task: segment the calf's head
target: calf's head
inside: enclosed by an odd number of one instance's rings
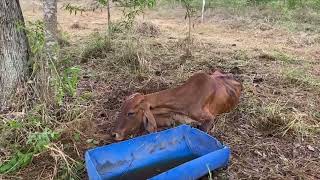
[[[116,125],[113,131],[112,135],[114,139],[118,141],[122,140],[128,135],[138,130],[143,125],[145,129],[149,132],[153,132],[157,130],[157,125],[154,117],[150,109],[150,105],[142,94],[138,93],[136,93],[132,95],[126,98],[126,99],[122,105],[121,109],[116,121]]]

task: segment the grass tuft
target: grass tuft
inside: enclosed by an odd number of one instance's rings
[[[293,64],[297,63],[297,59],[296,58],[289,55],[283,52],[275,51],[273,54],[274,59],[277,61],[278,61],[289,64]]]
[[[267,104],[261,107],[261,111],[262,117],[261,115],[261,120],[256,121],[255,123],[258,129],[259,129],[263,132],[265,132],[269,135],[276,136],[280,136],[291,135],[299,137],[313,136],[314,135],[320,133],[319,129],[320,123],[310,122],[308,118],[309,118],[307,114],[301,112],[295,108],[289,108],[286,104],[282,104],[278,101]]]
[[[283,76],[290,84],[294,84],[298,86],[304,86],[316,88],[318,89],[320,86],[320,78],[315,76],[308,72],[309,71],[305,68],[297,67],[291,67],[289,68],[284,68],[282,71]]]
[[[89,59],[101,58],[105,58],[107,57],[109,52],[112,51],[111,44],[111,40],[105,36],[99,33],[93,33],[86,44],[83,50],[82,55],[82,62],[86,62]]]

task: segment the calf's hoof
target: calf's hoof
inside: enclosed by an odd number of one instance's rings
[[[209,122],[205,123],[204,123],[198,128],[201,130],[207,133],[210,132],[213,127],[213,123]]]

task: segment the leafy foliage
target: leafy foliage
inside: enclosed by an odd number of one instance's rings
[[[145,8],[151,8],[155,6],[156,1],[154,0],[122,0],[120,1],[119,2],[120,6],[124,7],[123,12],[123,14],[125,18],[123,21],[123,23],[124,27],[128,28],[132,27],[135,17],[143,12]]]
[[[16,171],[28,165],[35,156],[51,150],[53,154],[58,155],[60,153],[51,149],[60,136],[60,133],[55,130],[57,122],[59,120],[59,125],[67,121],[67,114],[61,111],[81,111],[81,108],[67,109],[70,101],[76,99],[77,88],[82,70],[77,66],[74,65],[74,59],[69,58],[70,64],[63,62],[62,66],[52,64],[49,68],[56,71],[50,84],[56,88],[53,97],[60,106],[51,106],[47,110],[44,104],[34,104],[26,110],[25,117],[5,117],[4,123],[0,125],[1,147],[3,147],[1,141],[6,141],[10,146],[4,146],[8,152],[4,161],[0,166],[0,173],[8,173]],[[114,44],[113,50],[110,47],[110,42],[102,35],[95,39],[93,43],[87,43],[88,51],[84,51],[81,57],[87,59],[108,59],[105,71],[114,70],[112,73],[122,76],[124,71],[129,74],[136,76],[143,80],[145,76],[149,76],[147,69],[149,62],[144,60],[159,58],[155,56],[145,56],[146,52],[138,49],[144,49],[143,44],[135,44],[132,37],[128,36],[128,44],[116,44],[124,39],[124,34],[120,34],[122,39],[113,38]],[[218,5],[233,9],[250,6],[262,8],[267,7],[277,8],[286,20],[294,19],[294,15],[299,16],[300,22],[305,23],[306,21],[303,17],[306,11],[301,11],[301,16],[296,12],[304,7],[311,9],[320,9],[320,0],[289,0],[285,1],[275,0],[208,0],[207,6],[214,8]],[[124,19],[120,24],[110,23],[110,32],[119,32],[124,33],[132,27],[136,16],[144,12],[145,8],[151,8],[155,6],[156,0],[120,0],[115,3],[123,8]],[[27,33],[30,44],[33,74],[36,74],[41,67],[38,63],[43,60],[44,36],[44,28],[42,20],[33,22],[27,22],[27,27],[18,24],[18,28],[24,29]],[[314,87],[314,89],[320,86],[320,80],[316,76],[306,74],[307,69],[290,67],[284,70],[281,77],[286,80],[285,82],[299,86]],[[285,127],[285,131],[289,130],[302,131],[304,128],[310,131],[307,126],[302,123],[299,118],[293,118],[293,123],[288,125],[288,121],[283,118],[282,125],[277,117],[281,116],[285,117],[278,106],[269,105],[262,112],[268,116],[266,122],[258,122],[263,125],[274,124],[281,128]],[[82,174],[84,170],[84,165],[82,161],[75,161],[69,160],[73,163],[60,162],[58,169],[58,173],[60,179],[75,179],[70,174],[70,170],[75,174]],[[189,27],[191,27],[191,21],[200,6],[201,1],[187,0],[171,0],[182,4],[186,10],[185,19],[189,19]],[[296,65],[299,61],[287,55],[278,53],[274,55],[276,60],[285,65]],[[64,8],[72,14],[76,15],[85,11],[94,10],[76,5],[67,4]],[[94,92],[82,93],[83,101],[88,101],[93,99]],[[72,139],[77,142],[82,143],[81,134],[77,132]],[[243,104],[248,106],[249,110],[242,111],[256,114],[258,110],[251,110],[251,105]],[[106,6],[109,0],[96,0],[102,6]],[[99,142],[91,138],[85,142],[89,144],[98,144]],[[312,115],[319,120],[320,116],[319,110],[315,110]],[[68,153],[66,146],[71,144],[63,144],[61,153]],[[191,72],[200,63],[188,62],[192,65]],[[189,36],[186,42],[190,44],[190,32],[191,28],[189,28]],[[170,60],[164,67],[172,64],[171,57]],[[168,71],[168,74],[173,74],[177,71]],[[148,45],[146,51],[152,52]],[[319,19],[314,19],[316,21],[308,20],[317,23]],[[158,45],[162,47],[162,44],[155,44],[158,48]],[[319,126],[313,127],[317,131]],[[70,113],[69,117],[74,116],[74,114]],[[180,72],[185,72],[182,67]],[[161,52],[161,54],[165,54],[169,52]],[[238,62],[242,62],[242,56]],[[165,59],[165,56],[158,59]],[[211,172],[208,179],[211,179]],[[266,16],[259,12],[261,16]],[[218,58],[220,62],[220,54]],[[153,69],[149,72],[153,73]],[[33,80],[33,76],[29,79]],[[37,99],[33,97],[29,99]]]
[[[124,20],[122,21],[122,25],[127,28],[130,28],[133,24],[135,17],[143,12],[145,8],[151,8],[155,6],[156,1],[154,0],[119,0],[119,1],[114,2],[118,4],[118,6],[123,7],[123,10]],[[74,13],[76,15],[79,11],[82,13],[86,11],[91,10],[90,9],[68,3],[68,4],[64,6],[65,10],[69,11],[70,14]],[[108,0],[96,0],[99,4],[103,6],[107,6],[108,2]],[[94,11],[95,9],[96,8],[92,9]]]
[[[34,153],[32,152],[27,153],[23,153],[19,151],[10,159],[10,160],[0,165],[0,174],[2,174],[12,172],[17,170],[28,165],[31,161],[33,157]]]
[[[64,9],[68,11],[69,11],[70,14],[74,13],[74,15],[77,15],[78,12],[82,13],[81,14],[87,10],[83,7],[75,5],[71,5],[69,2],[68,4],[64,6]]]
[[[43,132],[39,132],[31,133],[28,138],[27,143],[27,145],[29,145],[33,148],[33,152],[36,153],[38,153],[44,151],[51,142],[58,139],[59,137],[59,133],[56,132],[51,130],[52,129],[45,128]]]
[[[196,1],[192,0],[181,0],[181,2],[185,8],[186,10],[185,19],[188,19],[188,31],[187,42],[185,51],[186,51],[184,56],[186,57],[190,57],[192,56],[191,49],[191,34],[192,18],[195,14],[196,13],[196,9],[194,5],[192,4]]]
[[[28,165],[32,160],[34,156],[42,153],[48,151],[48,147],[56,140],[60,137],[60,133],[54,130],[55,128],[55,123],[51,121],[57,118],[54,111],[46,107],[57,107],[56,103],[62,106],[65,102],[65,97],[68,96],[74,97],[76,95],[76,91],[79,80],[81,69],[76,66],[72,66],[64,64],[63,71],[55,65],[58,62],[50,62],[50,63],[45,72],[49,70],[53,72],[51,81],[47,82],[52,86],[56,87],[54,94],[47,94],[47,96],[56,95],[51,98],[58,100],[52,104],[45,104],[48,102],[43,102],[37,93],[43,93],[38,91],[40,85],[39,82],[40,72],[44,70],[44,44],[45,40],[44,31],[44,23],[38,20],[34,22],[28,21],[25,27],[22,23],[17,23],[17,28],[26,32],[29,42],[30,52],[30,66],[32,69],[32,73],[29,78],[28,85],[32,90],[37,89],[27,97],[28,105],[23,109],[28,113],[21,112],[22,116],[0,116],[4,123],[0,125],[0,147],[4,146],[9,153],[6,157],[4,161],[0,163],[0,174],[12,173]]]
[[[87,61],[87,59],[92,58],[103,58],[107,57],[108,54],[107,53],[112,50],[111,45],[110,39],[105,38],[101,33],[93,33],[90,37],[90,41],[87,42],[82,54],[83,61]],[[113,34],[113,32],[121,31],[121,27],[112,24],[111,29]]]
[[[62,105],[64,100],[64,97],[68,96],[75,97],[76,93],[77,86],[80,78],[80,74],[81,70],[79,67],[73,66],[74,67],[70,67],[66,68],[64,72],[63,72],[53,81],[54,83],[56,95],[56,100],[59,105]]]
[[[19,150],[7,161],[1,164],[0,165],[0,174],[2,174],[12,172],[17,170],[26,166],[31,162],[34,155],[38,153],[40,153],[46,150],[47,146],[53,141],[58,139],[60,134],[56,132],[51,130],[52,129],[45,128],[44,132],[39,132],[31,133],[29,136],[26,144],[29,145],[29,149],[27,151],[23,152]]]
[[[108,2],[108,0],[95,0],[102,5],[106,6]]]
[[[63,78],[63,83],[65,87],[65,91],[71,96],[74,97],[76,95],[76,91],[78,83],[80,78],[79,77],[81,70],[79,67],[74,66],[74,67],[67,68],[64,73]]]
[[[34,56],[42,51],[44,46],[44,38],[45,40],[44,33],[44,25],[43,21],[38,20],[34,22],[30,21],[27,21],[27,28],[21,23],[18,24],[18,28],[23,30],[26,31],[27,34],[31,52],[32,54],[30,55]]]

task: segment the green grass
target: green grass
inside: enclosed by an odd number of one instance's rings
[[[304,67],[287,67],[289,68],[285,68],[282,70],[282,74],[283,76],[289,83],[298,85],[303,86],[311,87],[315,88],[319,88],[320,86],[320,78],[308,72],[308,69]]]
[[[80,78],[81,70],[78,66],[74,66],[72,60],[71,52],[66,51],[59,56],[58,62],[49,62],[50,66],[46,67],[51,71],[49,84],[50,90],[45,92],[40,90],[43,84],[39,83],[39,77],[44,63],[44,39],[43,22],[38,21],[34,22],[29,22],[25,28],[28,36],[31,52],[30,57],[32,65],[34,69],[27,85],[22,89],[28,93],[14,97],[12,101],[17,104],[23,104],[20,106],[13,106],[10,111],[0,114],[0,146],[5,148],[5,155],[0,157],[0,175],[14,174],[22,169],[29,166],[34,159],[47,153],[52,155],[58,161],[55,165],[57,169],[57,173],[67,174],[70,178],[72,176],[76,177],[74,168],[79,170],[83,169],[83,163],[77,164],[80,157],[76,160],[68,156],[61,145],[61,135],[66,129],[62,124],[69,123],[82,117],[86,107],[78,101],[77,89]],[[99,47],[101,51],[108,47],[96,40],[94,47]],[[67,173],[63,173],[63,168],[67,169]],[[51,96],[47,99],[43,96]]]
[[[206,2],[206,10],[213,10],[213,16],[216,10],[221,13],[221,10],[225,10],[229,14],[239,17],[243,17],[253,19],[258,19],[267,23],[272,23],[278,25],[291,31],[320,32],[320,27],[319,29],[320,21],[320,0],[289,0],[285,1],[281,0],[210,0]],[[173,0],[163,0],[159,2],[159,6],[163,6],[169,3],[171,7],[175,7],[180,6],[179,1]],[[197,11],[197,16],[200,16],[202,5],[202,1],[192,1],[192,5]]]
[[[314,136],[320,133],[320,123],[315,121],[315,119],[309,116],[295,108],[291,106],[286,102],[285,102],[279,100],[272,102],[269,101],[261,104],[254,103],[253,107],[248,107],[244,110],[248,112],[250,108],[256,117],[251,120],[252,125],[262,132],[269,135],[274,136],[282,137],[283,136],[292,136],[301,138],[306,137]]]
[[[274,51],[271,55],[273,56],[276,61],[278,61],[288,64],[296,64],[300,61],[296,60],[298,59],[294,57],[283,52],[279,51]]]
[[[92,33],[88,41],[83,49],[82,56],[82,61],[85,62],[89,59],[104,58],[105,58],[109,55],[108,54],[112,49],[111,40],[105,35],[100,34],[102,33]]]
[[[62,92],[59,97],[59,103],[51,104],[42,104],[37,101],[28,108],[23,110],[27,112],[22,116],[1,115],[0,134],[0,147],[5,147],[7,153],[4,157],[0,157],[0,172],[9,173],[14,173],[27,166],[35,159],[39,157],[52,158],[52,162],[48,163],[48,167],[54,166],[57,170],[56,177],[62,179],[81,179],[78,175],[84,175],[84,165],[82,160],[83,149],[100,144],[103,138],[99,137],[86,132],[95,128],[91,126],[86,127],[79,123],[83,119],[88,123],[96,123],[94,114],[103,111],[108,111],[108,124],[112,123],[112,116],[120,104],[120,99],[127,93],[137,91],[156,91],[177,85],[185,80],[198,70],[206,70],[219,67],[227,71],[238,68],[237,76],[243,81],[245,87],[239,107],[231,112],[238,116],[230,118],[230,122],[224,121],[226,125],[232,127],[234,122],[242,124],[251,130],[243,132],[251,136],[254,142],[266,136],[260,136],[261,132],[266,132],[280,137],[288,135],[299,136],[311,136],[319,132],[320,110],[310,108],[309,102],[297,102],[298,107],[288,104],[286,100],[296,101],[295,99],[281,94],[283,92],[291,93],[293,89],[304,90],[312,88],[309,93],[315,96],[320,86],[320,78],[310,73],[310,67],[306,60],[280,51],[268,52],[263,62],[254,58],[255,53],[248,50],[234,50],[227,53],[212,51],[216,46],[204,47],[196,43],[193,47],[194,57],[181,62],[179,58],[182,51],[181,47],[176,46],[177,42],[173,40],[168,42],[166,38],[139,38],[134,34],[126,34],[115,24],[112,28],[112,38],[107,38],[101,33],[93,33],[84,44],[84,48],[76,44],[77,53],[68,51],[67,47],[59,62],[58,72],[61,78],[56,91]],[[245,10],[245,8],[274,10],[280,7],[278,1],[262,3],[250,3],[246,0],[214,0],[207,3],[215,7],[224,7],[241,11]],[[261,19],[269,16],[277,21],[285,21],[291,24],[306,21],[305,23],[313,27],[315,19],[309,15],[317,17],[317,13],[312,12],[303,17],[297,17],[299,7],[290,6],[290,8],[282,8],[277,17],[273,17],[268,13],[261,15]],[[89,73],[91,78],[80,83],[93,83],[97,87],[79,92],[84,87],[78,87],[82,72]],[[41,48],[36,45],[42,43],[40,38],[32,47],[37,54]],[[260,75],[264,78],[262,82],[253,83],[255,75]],[[275,78],[281,79],[270,89],[270,84]],[[81,69],[76,65],[79,59],[85,60],[80,65]],[[280,87],[280,94],[273,94],[274,89],[279,90]],[[231,133],[239,131],[237,126]],[[32,38],[36,39],[37,35],[33,34]],[[281,66],[273,69],[275,64]],[[53,157],[57,160],[57,164],[53,161]],[[70,130],[69,126],[77,130]],[[281,73],[279,78],[279,68]],[[19,108],[17,112],[22,112]],[[247,143],[239,141],[243,144]]]

